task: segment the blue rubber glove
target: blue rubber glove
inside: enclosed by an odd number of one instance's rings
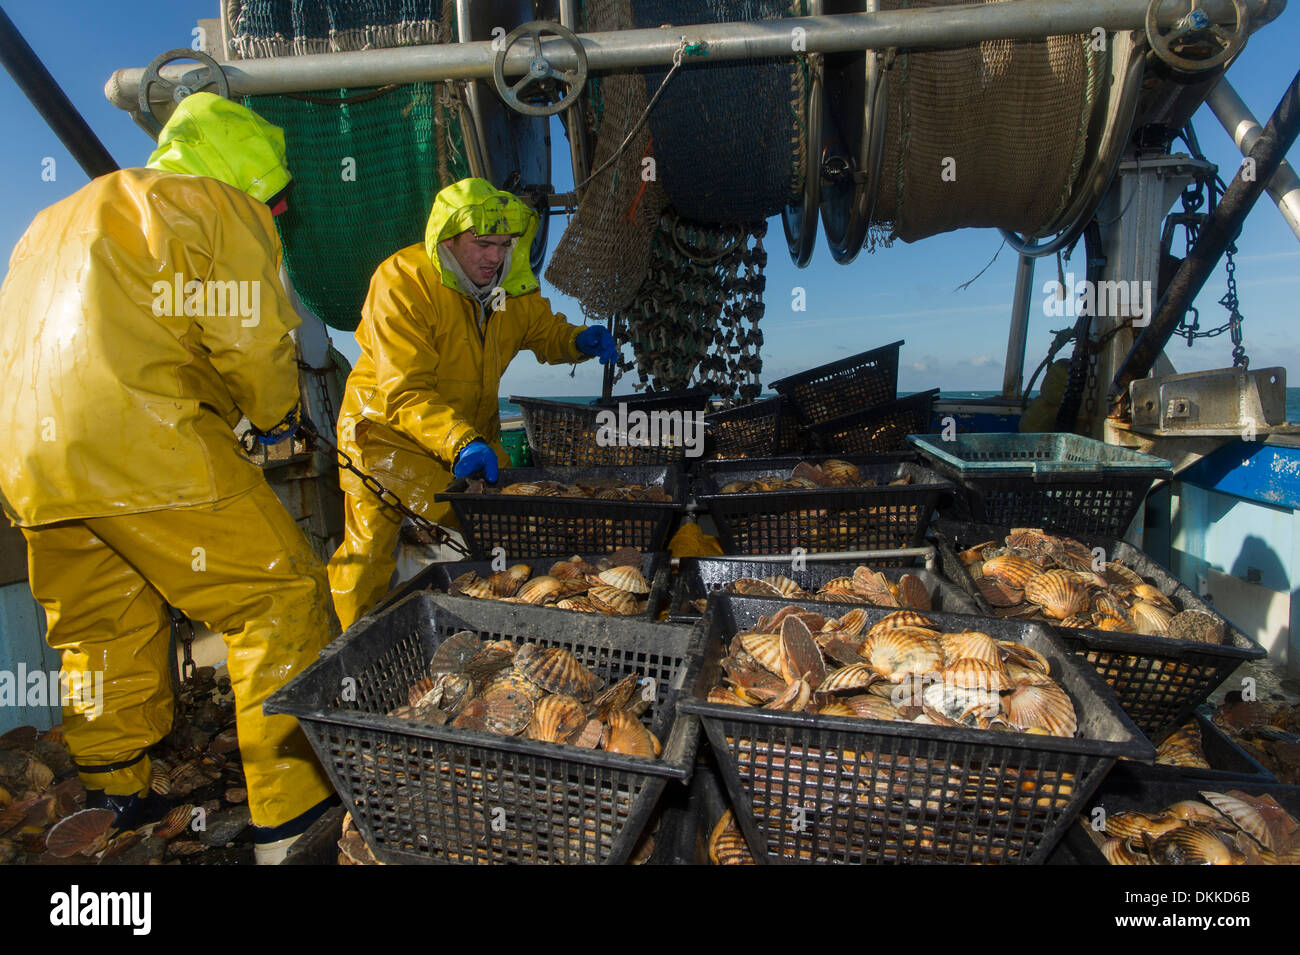
[[[489,483],[496,483],[498,476],[498,460],[495,452],[483,439],[476,439],[464,447],[459,453],[454,461],[452,471],[456,478],[470,478],[481,472]]]
[[[575,343],[578,349],[587,355],[599,357],[600,363],[608,365],[617,361],[619,354],[618,348],[612,336],[606,328],[598,325],[586,327],[576,338]]]
[[[301,408],[300,404],[295,404],[282,421],[266,432],[260,432],[254,429],[257,442],[265,446],[277,444],[293,436],[299,429],[301,422]]]

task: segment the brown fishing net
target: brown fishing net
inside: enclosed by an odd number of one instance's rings
[[[1101,56],[1087,35],[1053,36],[1044,41],[997,40],[969,48],[898,53],[888,73],[888,122],[879,190],[873,219],[879,224],[889,223],[895,236],[909,242],[962,227],[1001,227],[1036,236],[1063,211],[1083,159],[1088,125],[1097,96]],[[883,10],[951,5],[953,0],[883,0]],[[975,3],[1001,0],[964,0]]]
[[[628,305],[645,277],[654,233],[661,213],[668,201],[657,176],[643,179],[643,159],[652,158],[650,125],[643,123],[619,158],[587,186],[577,211],[552,254],[545,278],[559,290],[579,300],[589,318],[606,318]],[[599,169],[616,152],[645,110],[648,100],[644,78],[635,73],[610,75],[588,81],[592,88],[590,111],[595,139],[591,169]],[[629,29],[635,25],[629,0],[602,0],[586,4],[586,32]]]

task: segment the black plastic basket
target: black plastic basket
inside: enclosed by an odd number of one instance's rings
[[[824,422],[810,426],[809,431],[814,444],[824,452],[857,453],[878,453],[907,449],[907,435],[930,432],[934,403],[940,395],[938,388],[877,405],[867,409],[836,417]]]
[[[780,394],[780,419],[773,451],[776,455],[795,455],[803,453],[808,447],[810,440],[806,428],[794,407],[793,402],[786,396]]]
[[[1023,642],[1048,658],[1054,675],[1073,700],[1083,738],[1068,738],[836,717],[707,703],[707,689],[717,684],[725,642],[772,610],[772,601],[717,595],[710,597],[704,662],[695,694],[678,708],[700,717],[749,846],[759,862],[918,863],[1042,862],[1118,756],[1150,760],[1155,750],[1125,717],[1097,675],[1074,660],[1043,626],[1015,621],[981,621],[978,628],[996,638]],[[972,617],[929,614],[941,626],[959,631],[972,626]],[[871,624],[891,611],[887,608],[865,608]]]
[[[1184,609],[1206,611],[1224,622],[1230,643],[1222,645],[1203,644],[1154,636],[1052,626],[1053,633],[1074,653],[1089,661],[1114,690],[1125,713],[1156,744],[1190,719],[1196,708],[1244,662],[1266,656],[1266,651],[1214,608],[1175,578],[1172,573],[1129,543],[1111,538],[1071,535],[1090,548],[1101,547],[1107,560],[1121,560]],[[970,595],[984,614],[995,615],[957,556],[958,551],[992,540],[1002,543],[1009,529],[1005,527],[940,520],[931,529],[938,541],[943,574]]]
[[[547,468],[501,470],[497,486],[504,487],[512,483],[550,480],[568,484],[583,478],[611,478],[626,484],[659,485],[673,499],[671,503],[608,500],[585,497],[548,497],[532,495],[441,493],[434,499],[450,502],[473,560],[491,560],[493,547],[503,547],[508,561],[544,557],[563,558],[573,554],[604,553],[625,545],[647,552],[663,550],[685,507],[685,489],[678,470],[662,466],[595,469]]]
[[[458,561],[432,564],[422,569],[391,596],[376,608],[377,613],[412,593],[422,592],[447,593],[451,581],[471,570],[482,578],[497,572],[492,561]],[[664,603],[668,594],[671,572],[671,561],[667,552],[660,551],[643,554],[640,570],[651,586],[647,599],[647,609],[644,613],[627,616],[622,619],[655,619],[657,608]],[[574,555],[543,558],[532,566],[532,577],[546,573],[550,564]],[[592,564],[606,555],[585,554],[580,557]],[[543,608],[562,613],[578,612],[548,607]]]
[[[925,464],[963,489],[954,497],[952,518],[1011,526],[1049,527],[1070,534],[1095,534],[1118,538],[1124,535],[1155,480],[1172,478],[1170,461],[1072,434],[957,434],[950,440],[935,434],[911,435],[908,439],[926,459]]]
[[[1208,784],[1223,781],[1277,783],[1275,777],[1213,723],[1205,713],[1197,711],[1192,720],[1199,727],[1203,751],[1210,768],[1183,767],[1156,763],[1150,764],[1121,760],[1117,761],[1111,775],[1128,774],[1155,781],[1205,780]]]
[[[771,388],[790,399],[803,425],[810,425],[896,399],[899,353],[904,341],[899,341],[804,371],[772,383]]]
[[[940,497],[952,493],[953,485],[927,469],[904,462],[859,465],[864,479],[874,480],[878,486],[833,487],[723,494],[718,491],[730,481],[789,475],[789,467],[765,467],[762,461],[705,469],[696,485],[697,500],[713,517],[726,554],[761,554],[788,553],[798,546],[808,553],[894,549],[919,545]],[[912,479],[909,485],[889,486],[888,482],[906,476]]]
[[[782,419],[782,398],[776,397],[705,415],[707,459],[729,459],[771,456],[777,453]]]
[[[917,576],[931,593],[934,610],[952,613],[977,614],[978,610],[973,601],[957,587],[921,566],[922,559],[918,557],[898,557],[855,561],[829,561],[809,560],[799,570],[786,563],[777,564],[740,558],[681,558],[673,588],[669,620],[686,621],[701,615],[690,606],[691,602],[723,591],[728,584],[743,577],[757,578],[780,574],[795,580],[803,589],[814,591],[833,578],[851,575],[856,568],[865,564],[882,571],[892,583],[908,572]],[[829,606],[843,608],[839,610],[822,608],[824,613],[837,616],[863,604],[844,604],[828,602]]]
[[[367,616],[321,654],[319,659],[266,702],[265,711],[295,716],[374,855],[382,862],[543,863],[620,863],[627,858],[668,780],[687,781],[693,768],[699,728],[676,712],[678,696],[694,685],[702,654],[702,630],[636,621],[558,615],[539,608],[416,593],[380,615]],[[384,715],[407,701],[409,686],[425,673],[433,652],[449,635],[467,629],[483,637],[566,648],[609,683],[634,672],[654,680],[655,699],[648,716],[651,730],[664,742],[663,758],[654,760],[414,721]]]
[[[1248,780],[1188,780],[1176,781],[1113,773],[1088,802],[1088,808],[1067,830],[1063,843],[1078,865],[1109,865],[1099,849],[1106,837],[1104,832],[1093,832],[1091,821],[1101,816],[1093,811],[1100,808],[1107,815],[1125,811],[1156,813],[1177,802],[1188,800],[1204,801],[1200,795],[1202,791],[1222,792],[1235,789],[1253,796],[1270,795],[1295,818],[1300,819],[1300,788]]]
[[[509,400],[521,408],[528,442],[534,463],[540,467],[610,467],[661,464],[683,465],[692,449],[688,446],[695,433],[695,424],[682,416],[702,414],[709,401],[709,388],[693,390],[618,396],[591,404],[579,404],[547,399],[511,396]],[[677,416],[658,418],[660,429],[657,442],[620,432],[617,427],[608,428],[608,415],[616,412],[620,404],[639,414]],[[695,452],[696,458],[704,453],[702,444]],[[662,430],[670,424],[676,430]]]

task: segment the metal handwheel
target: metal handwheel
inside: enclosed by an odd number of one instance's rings
[[[1157,20],[1162,0],[1151,0],[1146,13],[1146,36],[1153,51],[1161,60],[1182,71],[1193,72],[1209,70],[1222,64],[1242,50],[1247,42],[1248,13],[1244,0],[1233,0],[1235,22],[1232,31],[1211,22],[1209,15],[1200,7],[1201,0],[1192,0],[1189,12],[1167,33],[1161,33]],[[1196,42],[1212,37],[1221,47],[1219,51],[1206,58],[1187,57],[1173,51],[1173,43],[1186,39]]]
[[[587,77],[587,59],[581,42],[573,32],[550,21],[533,21],[520,26],[506,36],[493,64],[493,75],[496,91],[510,108],[528,116],[550,116],[561,112],[575,104],[580,96]],[[542,35],[551,35],[562,39],[574,49],[578,60],[577,70],[561,71],[554,70],[542,54],[541,43]],[[513,45],[525,37],[531,40],[533,53],[528,73],[514,85],[507,85],[504,74],[505,59]],[[540,95],[548,102],[540,103],[526,102],[525,97],[536,97]],[[561,96],[556,88],[561,84],[566,88]],[[556,95],[560,95],[559,100],[551,101]]]
[[[188,48],[179,48],[165,52],[154,59],[146,68],[140,82],[137,99],[138,111],[131,113],[136,122],[156,139],[166,119],[154,113],[151,93],[159,87],[175,105],[190,94],[207,89],[224,98],[230,98],[229,84],[220,65],[205,53]],[[195,60],[200,65],[188,72],[177,82],[161,77],[160,71],[163,66],[179,60]]]

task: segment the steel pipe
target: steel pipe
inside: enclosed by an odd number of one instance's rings
[[[1033,289],[1035,258],[1020,255],[1015,283],[1002,392],[1003,398],[1020,398],[1023,380],[1023,370]]]
[[[628,71],[643,67],[669,65],[683,38],[698,46],[700,61],[792,56],[794,30],[803,29],[802,49],[809,53],[834,53],[868,49],[961,47],[998,39],[1035,39],[1050,35],[1143,29],[1148,0],[1010,0],[1002,3],[714,24],[703,24],[581,34],[590,71]],[[233,95],[264,94],[448,79],[488,79],[496,54],[489,40],[342,53],[312,54],[224,63]],[[122,109],[133,109],[143,69],[116,70],[104,89],[110,102]],[[576,54],[562,39],[549,39],[542,42],[543,54],[555,69],[577,68]],[[1275,19],[1285,7],[1285,0],[1247,0],[1253,27]],[[1234,23],[1232,0],[1199,0],[1200,7],[1217,23]],[[1161,5],[1162,25],[1171,27],[1190,9],[1192,0],[1176,0]],[[529,70],[530,52],[520,47],[507,55],[506,74],[521,75]],[[183,66],[162,68],[164,78],[177,80],[187,72]]]
[[[1254,160],[1256,175],[1247,181],[1239,169],[1186,257],[1172,278],[1151,322],[1134,343],[1115,374],[1109,394],[1112,417],[1123,418],[1127,410],[1128,387],[1131,382],[1147,374],[1180,323],[1188,308],[1211,274],[1229,243],[1235,240],[1247,215],[1300,132],[1300,72],[1288,86],[1262,134],[1256,140],[1248,155]]]
[[[1206,98],[1206,103],[1244,155],[1248,155],[1263,130],[1242,99],[1224,76]],[[1277,205],[1283,217],[1294,234],[1300,239],[1300,179],[1291,165],[1284,159],[1265,184],[1265,189]]]

